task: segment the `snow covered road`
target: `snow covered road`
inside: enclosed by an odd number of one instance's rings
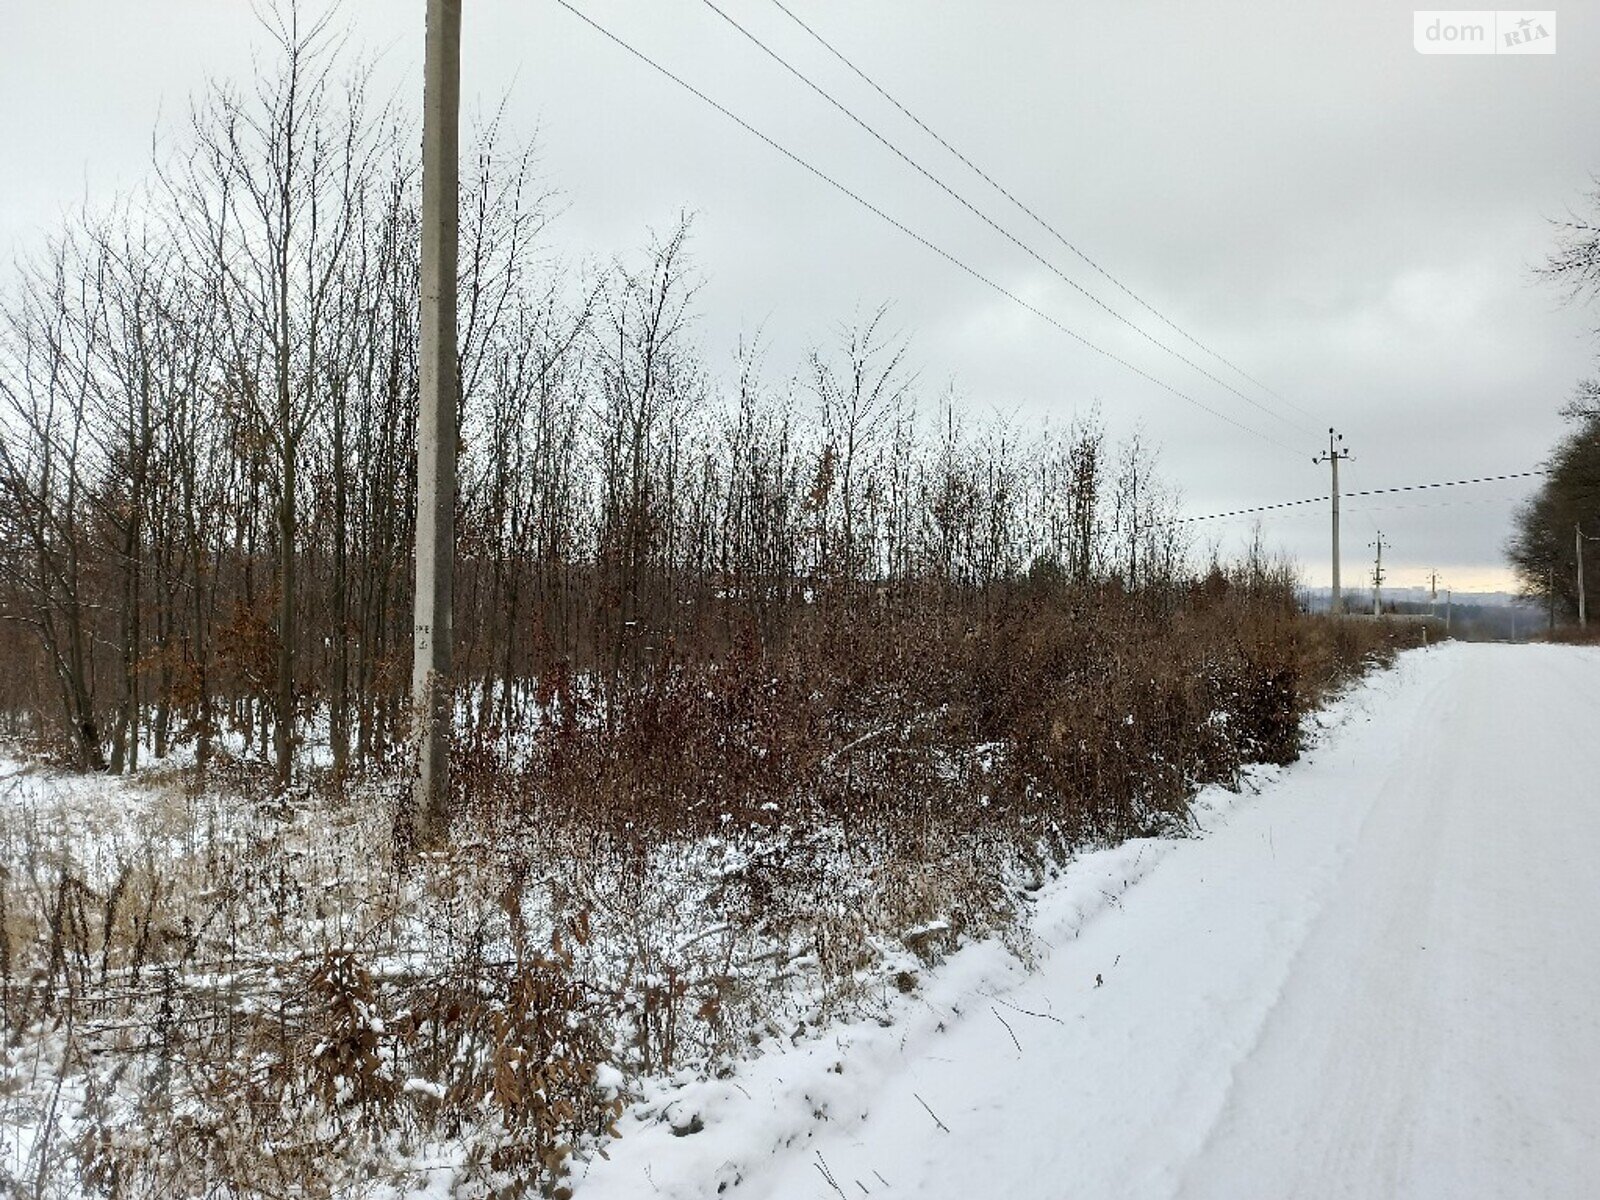
[[[705,1111],[705,1130],[675,1139],[663,1124],[636,1126],[579,1186],[578,1197],[712,1195],[755,1197],[1101,1198],[1600,1197],[1600,652],[1576,648],[1453,644],[1404,659],[1340,705],[1340,723],[1306,759],[1243,799],[1213,796],[1200,839],[1141,843],[1088,857],[1042,898],[1035,925],[1042,961],[1032,974],[1004,965],[992,945],[963,950],[923,995],[924,1015],[895,1030],[847,1030],[829,1041],[761,1056],[731,1082],[685,1093]]]

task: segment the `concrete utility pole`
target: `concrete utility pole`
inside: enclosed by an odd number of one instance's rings
[[[1377,534],[1375,542],[1368,544],[1376,549],[1375,567],[1372,574],[1373,596],[1373,616],[1381,616],[1381,586],[1384,579],[1382,564],[1382,554],[1387,545],[1380,530]]]
[[[452,722],[450,677],[452,672],[458,381],[456,288],[459,234],[459,124],[461,0],[427,0],[422,159],[420,401],[417,440],[418,479],[415,580],[413,694],[415,757],[414,801],[418,840],[425,844],[441,840],[449,824],[448,759]]]
[[[1577,572],[1577,586],[1579,625],[1581,630],[1586,630],[1587,626],[1586,613],[1586,595],[1584,573],[1583,548],[1586,539],[1581,530],[1581,524],[1575,524],[1575,537]]]
[[[1350,458],[1350,452],[1342,446],[1343,438],[1330,427],[1328,451],[1312,460],[1315,466],[1327,461],[1331,465],[1332,571],[1332,595],[1329,612],[1336,615],[1343,611],[1340,572],[1340,503],[1339,462]]]
[[[1555,628],[1554,566],[1553,559],[1547,569],[1547,609],[1548,633],[1553,635]]]
[[[1451,628],[1452,606],[1452,590],[1447,588],[1446,597],[1445,629],[1447,636],[1450,632]]]

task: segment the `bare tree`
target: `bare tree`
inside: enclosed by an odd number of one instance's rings
[[[8,501],[0,509],[4,537],[0,565],[14,598],[8,615],[29,625],[36,633],[57,684],[64,723],[82,767],[101,771],[106,765],[95,695],[87,571],[83,558],[93,482],[88,478],[88,411],[95,356],[102,331],[98,323],[97,278],[78,255],[78,246],[63,238],[45,263],[27,276],[17,303],[6,318],[4,366],[0,366],[0,400],[4,405],[0,431],[0,485]]]
[[[231,391],[273,460],[267,481],[274,508],[276,639],[273,738],[274,763],[280,786],[288,785],[293,765],[297,692],[296,665],[302,442],[338,382],[329,364],[340,293],[373,175],[377,144],[358,73],[340,90],[330,13],[305,26],[293,3],[266,23],[281,63],[276,75],[259,77],[253,96],[245,97],[219,84],[194,118],[196,151],[179,193],[188,210],[179,219],[202,252],[189,260],[206,272],[217,302],[227,353],[224,369]]]
[[[824,357],[821,351],[813,351],[810,362],[813,387],[819,401],[825,453],[837,473],[838,487],[832,494],[837,511],[837,545],[825,539],[821,545],[822,567],[849,587],[870,566],[865,550],[871,541],[871,533],[858,528],[867,508],[882,428],[911,384],[902,370],[906,349],[906,341],[892,336],[885,328],[888,310],[886,305],[842,331],[837,362]]]

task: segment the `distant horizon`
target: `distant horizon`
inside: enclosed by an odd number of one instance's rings
[[[1539,605],[1539,601],[1523,600],[1514,586],[1498,588],[1447,588],[1441,583],[1438,592],[1439,603],[1443,603],[1448,595],[1458,603],[1471,599],[1481,600],[1490,599],[1500,603],[1511,603]],[[1410,601],[1427,598],[1428,585],[1386,584],[1382,590],[1385,598],[1403,598]],[[1327,598],[1333,589],[1327,584],[1313,585],[1301,584],[1298,589],[1307,595],[1319,598]],[[1360,587],[1352,585],[1343,587],[1342,592],[1347,597],[1371,596],[1370,583]]]
[[[1439,594],[1449,590],[1456,594],[1518,593],[1520,587],[1510,568],[1486,568],[1463,566],[1416,567],[1404,566],[1390,568],[1386,562],[1384,591],[1412,589],[1428,590],[1430,573],[1437,569]],[[1342,567],[1343,589],[1346,593],[1370,590],[1371,561],[1365,558],[1358,563],[1345,562]],[[1301,569],[1301,587],[1331,592],[1331,574],[1326,563],[1317,568]]]

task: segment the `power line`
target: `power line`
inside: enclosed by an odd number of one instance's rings
[[[622,49],[708,105],[771,148],[976,280],[1035,315],[1090,350],[1103,356],[1177,397],[1243,432],[1297,455],[1301,452],[1268,434],[1240,422],[1143,370],[1119,355],[1096,344],[912,229],[851,189],[759,130],[716,100],[642,52],[577,8],[568,0],[554,0],[563,8]]]
[[[1358,516],[1376,513],[1411,512],[1473,506],[1502,505],[1506,503],[1506,497],[1480,497],[1476,498],[1457,497],[1426,503],[1367,503],[1343,508],[1345,516]],[[1194,518],[1195,520],[1208,519],[1223,519],[1219,513],[1216,518]],[[1319,497],[1319,502],[1326,503],[1328,497]]]
[[[1168,327],[1266,393],[1306,417],[1314,417],[1309,412],[1272,389],[1176,324],[1129,288],[1055,228],[1052,224],[987,173],[892,95],[861,68],[779,0],[771,0],[774,5],[851,71],[981,179],[1049,233],[1068,250]]]
[[[1266,415],[1304,432],[1311,432],[1307,427],[1260,403],[1152,334],[1075,281],[1036,250],[958,192],[828,91],[790,63],[712,0],[702,0],[703,4],[791,75],[836,109],[901,160],[992,229],[1043,266],[1055,276],[1112,317],[1179,361]]]
[[[1341,498],[1356,498],[1522,479],[1548,475],[1546,468],[1515,473],[1399,486],[1340,493]],[[1184,524],[1221,519],[1327,502],[1329,497],[1324,495],[1229,511],[1175,519],[1171,524]]]
[[[1456,497],[1456,498],[1424,503],[1406,503],[1366,504],[1347,510],[1356,513],[1413,511],[1466,506],[1498,504],[1505,504],[1505,497],[1484,497],[1474,498]]]
[[[1448,487],[1515,480],[1548,475],[1549,470],[1541,468],[1522,472],[1420,484],[1416,484],[1343,493],[1346,497],[1358,498],[1367,496],[1434,489]]]

